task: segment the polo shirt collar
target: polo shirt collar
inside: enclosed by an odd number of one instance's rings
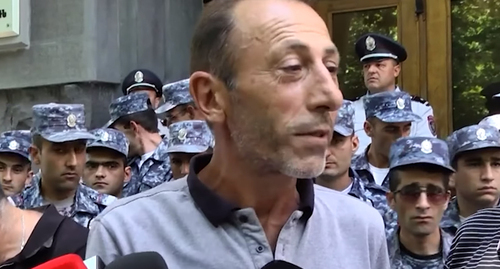
[[[190,164],[190,170],[187,179],[187,183],[189,191],[195,203],[212,225],[216,227],[230,221],[233,213],[241,208],[234,204],[226,200],[211,190],[198,179],[197,175],[201,170],[207,166],[211,159],[212,154],[204,154],[193,157]],[[302,219],[307,220],[311,217],[314,207],[314,184],[312,179],[298,179],[297,182],[296,187],[299,194],[300,200],[298,209],[303,212]]]

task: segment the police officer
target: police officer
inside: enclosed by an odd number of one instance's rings
[[[486,100],[485,101],[485,107],[487,108],[488,112],[488,116],[494,115],[496,114],[500,114],[500,82],[496,82],[488,85],[479,93],[484,96]]]
[[[355,50],[363,66],[364,82],[368,90],[367,95],[362,96],[354,102],[354,109],[356,110],[355,125],[355,131],[361,143],[355,155],[362,154],[370,142],[370,138],[365,132],[363,127],[365,120],[365,116],[363,104],[363,99],[370,94],[388,91],[400,91],[400,89],[396,84],[396,79],[399,75],[401,68],[401,63],[405,61],[407,57],[407,53],[404,47],[395,41],[388,37],[374,33],[369,33],[359,38],[355,44]],[[411,103],[412,111],[422,119],[415,122],[411,128],[410,136],[436,137],[436,130],[432,108],[428,102],[417,96],[412,96]]]
[[[386,176],[389,170],[389,152],[391,144],[401,137],[407,137],[410,133],[411,123],[420,120],[419,116],[413,113],[411,103],[411,96],[405,92],[399,91],[391,91],[369,95],[363,98],[365,115],[366,119],[364,126],[365,131],[371,139],[371,144],[365,149],[364,153],[356,156],[352,160],[352,166],[365,181],[371,183],[375,183],[387,189],[389,186]]]
[[[127,163],[129,144],[127,139],[123,133],[117,130],[108,128],[106,129],[96,129],[89,132],[94,135],[96,139],[87,141],[87,160],[83,175],[83,179],[86,185],[100,192],[112,195],[118,198],[122,197],[123,188],[124,184],[130,180],[131,170]]]
[[[165,120],[164,125],[168,126],[173,123],[186,120],[204,120],[204,118],[197,108],[193,100],[189,91],[189,79],[182,80],[167,84],[163,86],[163,96],[165,104],[160,107],[156,110],[157,114],[162,115],[161,117]]]
[[[187,121],[180,121],[169,126],[170,134],[168,148],[169,157],[172,171],[173,179],[178,179],[183,177],[189,173],[189,166],[191,158],[199,154],[206,152],[211,149],[213,140],[212,135],[205,121],[195,120],[191,120]]]
[[[363,181],[355,171],[351,167],[351,159],[358,146],[358,139],[354,131],[354,125],[353,120],[355,112],[351,101],[344,100],[342,106],[338,111],[331,142],[327,150],[326,162],[325,169],[321,175],[316,178],[316,184],[328,188],[353,196],[369,204],[378,210],[386,223],[393,221],[395,217],[386,200],[386,190],[376,184]]]
[[[122,91],[124,95],[128,95],[132,93],[146,93],[150,100],[151,104],[154,109],[158,108],[161,101],[162,95],[162,87],[163,83],[155,73],[147,69],[137,69],[132,71],[123,79],[122,86]],[[158,120],[158,128],[161,135],[168,135],[168,128],[162,124],[160,120]]]
[[[458,130],[452,133],[447,139],[450,155],[451,163],[456,172],[452,178],[451,185],[456,189],[456,196],[449,203],[448,207],[445,212],[441,224],[442,228],[447,232],[454,235],[463,220],[481,209],[494,207],[499,204],[500,190],[500,134],[497,129],[491,126],[479,125],[471,125]]]
[[[108,126],[123,132],[129,141],[129,157],[134,157],[129,163],[132,173],[131,178],[124,188],[123,195],[125,197],[150,189],[166,181],[170,181],[172,177],[171,172],[167,149],[168,145],[168,140],[161,137],[158,130],[156,122],[157,117],[153,108],[147,95],[142,93],[118,97],[110,105],[109,110],[111,118],[107,125]]]
[[[84,106],[80,104],[59,104],[52,103],[33,106],[33,125],[31,131],[33,142],[30,151],[32,161],[40,168],[40,172],[34,176],[31,185],[12,198],[16,205],[23,209],[33,208],[48,204],[53,204],[60,214],[72,218],[84,227],[88,227],[91,220],[95,217],[108,205],[116,199],[115,197],[99,193],[92,189],[80,183],[85,163],[85,157],[86,141],[94,138],[85,128]]]
[[[29,185],[33,174],[31,167],[31,163],[29,159],[29,150],[31,142],[24,137],[13,132],[3,133],[0,137],[0,186],[8,197],[9,196],[19,193],[23,190],[25,186]]]
[[[408,137],[399,139],[391,146],[390,157],[389,188],[388,199],[391,206],[397,213],[399,226],[388,238],[388,246],[392,269],[417,268],[443,268],[453,237],[440,230],[439,223],[450,197],[449,186],[450,175],[455,171],[450,167],[447,143],[439,139],[423,137]]]

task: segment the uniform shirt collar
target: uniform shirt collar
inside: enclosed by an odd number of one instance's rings
[[[211,160],[212,154],[203,154],[192,158],[190,167],[190,171],[187,177],[187,182],[189,191],[195,203],[209,221],[216,227],[229,221],[233,213],[241,208],[219,196],[219,195],[211,190],[204,184],[200,181],[197,175]],[[303,213],[302,219],[308,220],[313,213],[314,203],[314,184],[312,179],[298,179],[296,185],[300,198],[299,208]]]

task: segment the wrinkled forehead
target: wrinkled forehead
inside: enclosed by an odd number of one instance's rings
[[[329,32],[322,18],[308,5],[299,1],[287,0],[270,0],[266,1],[256,0],[247,0],[242,2],[236,6],[233,14],[238,36],[243,39],[243,44],[248,44],[247,42],[251,41],[273,45],[289,38],[301,38],[296,34],[301,34],[322,35],[328,38],[329,43],[333,45],[329,36]],[[306,44],[312,40],[304,38],[302,41]]]

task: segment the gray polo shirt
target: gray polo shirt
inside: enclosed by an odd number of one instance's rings
[[[203,268],[209,269],[227,268],[238,269],[261,268],[274,259],[287,261],[307,269],[334,268],[351,269],[381,269],[390,268],[383,222],[378,212],[370,206],[359,200],[319,186],[314,186],[311,179],[299,179],[296,184],[300,197],[299,209],[293,212],[280,233],[274,254],[268,243],[265,234],[253,208],[239,208],[225,200],[210,190],[197,178],[197,174],[210,162],[211,154],[196,156],[192,161],[189,175],[182,179],[164,184],[142,193],[116,201],[97,217],[91,226],[87,248],[87,257],[100,256],[106,264],[121,256],[136,252],[155,251],[162,255],[170,269]]]

